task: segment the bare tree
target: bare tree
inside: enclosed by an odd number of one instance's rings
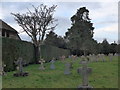
[[[40,60],[40,45],[42,45],[45,37],[47,32],[48,34],[49,32],[54,30],[57,25],[56,23],[54,26],[54,22],[57,20],[54,18],[53,19],[53,15],[55,11],[55,7],[56,9],[57,5],[52,5],[51,7],[47,7],[47,5],[44,5],[43,4],[39,5],[38,7],[36,7],[33,5],[32,4],[34,11],[32,11],[28,9],[28,12],[24,13],[25,14],[15,13],[11,13],[14,17],[14,18],[17,22],[28,35],[30,36],[35,47],[35,56],[36,58],[35,59],[37,63],[39,58]]]

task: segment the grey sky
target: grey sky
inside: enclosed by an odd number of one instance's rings
[[[84,6],[88,9],[90,13],[89,13],[91,20],[92,18],[92,23],[93,23],[95,28],[94,33],[94,39],[95,39],[99,42],[100,42],[105,38],[107,38],[109,42],[117,41],[118,39],[118,3],[116,2],[46,2],[43,4],[46,4],[50,6],[54,4],[57,5],[56,12],[55,11],[54,16],[57,20],[58,18],[58,25],[55,31],[58,35],[64,36],[64,35],[67,30],[67,29],[71,27],[71,23],[70,19],[76,12],[79,8]],[[19,32],[22,30],[17,24],[14,19],[12,15],[10,14],[11,12],[16,13],[18,12],[23,13],[27,11],[26,7],[27,8],[33,9],[31,7],[31,5],[33,5],[37,6],[41,4],[41,2],[1,2],[2,6],[0,9],[0,18],[2,19],[14,28]],[[24,33],[21,33],[20,35],[23,40],[30,40],[28,36]],[[2,16],[1,14],[2,12]]]

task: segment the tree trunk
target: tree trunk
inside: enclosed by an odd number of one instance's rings
[[[39,46],[34,45],[35,55],[35,63],[37,64],[40,59],[40,53]]]

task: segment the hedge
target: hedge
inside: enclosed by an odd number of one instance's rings
[[[0,38],[0,42],[2,39],[2,43],[1,45],[0,43],[0,48],[2,44],[2,61],[6,64],[7,67],[5,67],[5,71],[8,71],[15,70],[15,68],[14,61],[18,59],[18,57],[22,57],[23,59],[24,61],[25,59],[26,64],[32,63],[36,63],[35,62],[34,47],[32,43],[25,41],[18,40],[7,38]],[[55,47],[46,45],[42,45],[41,48],[41,57],[45,59],[47,61],[51,60],[54,57],[58,59],[59,57],[63,55],[68,56],[70,52],[67,50],[62,49]]]

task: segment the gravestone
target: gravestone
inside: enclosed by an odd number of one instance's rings
[[[92,56],[93,62],[96,62],[96,57],[94,53]]]
[[[70,69],[71,65],[68,61],[65,65],[64,75],[65,74],[66,75],[71,74],[71,73]]]
[[[93,87],[89,86],[88,81],[88,75],[92,72],[92,68],[88,67],[87,66],[88,62],[85,60],[83,60],[79,63],[82,64],[82,67],[78,68],[77,72],[82,76],[82,85],[78,86],[78,88],[91,88]]]
[[[24,62],[23,60],[20,56],[17,61],[15,61],[13,62],[17,65],[16,70],[17,68],[17,73],[16,73],[13,75],[17,77],[20,76],[28,76],[28,73],[27,72],[23,72],[23,65],[25,64],[25,60]]]
[[[105,55],[103,54],[101,54],[101,58],[104,63],[105,61]]]
[[[0,65],[0,75],[2,76],[6,75],[6,71],[5,73],[4,68],[5,67],[7,66],[3,63],[1,64]]]
[[[118,56],[118,53],[115,53],[114,56]]]
[[[62,61],[66,60],[65,59],[65,56],[64,55],[61,57]]]
[[[96,62],[100,61],[99,60],[99,55],[96,55]]]
[[[87,56],[89,58],[89,62],[92,62],[92,55],[90,54],[91,55]]]
[[[50,69],[55,69],[55,65],[54,64],[55,62],[54,57],[51,61]]]
[[[111,62],[113,59],[113,54],[112,53],[108,55]]]
[[[42,59],[39,61],[40,65],[39,69],[41,70],[45,70],[45,68],[43,64],[46,62],[44,61],[46,60]]]

